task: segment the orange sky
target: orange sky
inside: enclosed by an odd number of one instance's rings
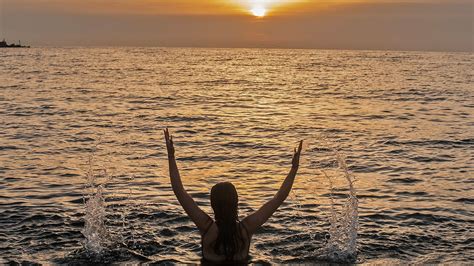
[[[64,12],[85,13],[118,14],[192,14],[221,15],[225,14],[229,15],[248,14],[251,9],[256,6],[262,6],[274,12],[281,13],[302,12],[343,3],[347,3],[368,2],[370,0],[324,0],[320,1],[304,0],[1,0],[9,5],[22,8],[35,10],[60,10]],[[387,0],[379,0],[379,2],[387,2]]]
[[[400,4],[409,3],[430,3],[434,4],[459,2],[469,3],[469,0],[0,0],[3,5],[8,7],[21,9],[57,11],[77,13],[102,14],[146,14],[201,15],[239,15],[250,14],[249,10],[256,6],[262,6],[269,10],[270,13],[277,14],[293,15],[337,7],[341,5],[362,4],[379,4],[396,3]]]
[[[0,37],[9,40],[22,40],[35,45],[175,46],[224,47],[264,47],[297,48],[423,50],[472,51],[474,38],[473,27],[473,19],[474,1],[468,0],[0,0]],[[267,16],[260,18],[253,16],[250,10],[255,7],[267,8]]]

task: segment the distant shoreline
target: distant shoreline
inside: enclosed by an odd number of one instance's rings
[[[4,47],[0,47],[0,49],[5,48],[5,49],[10,48],[32,48],[29,46],[8,46]]]
[[[9,44],[5,41],[5,39],[3,39],[3,41],[0,42],[0,48],[30,48],[30,46],[22,46],[20,40],[18,44],[13,44],[15,43]]]

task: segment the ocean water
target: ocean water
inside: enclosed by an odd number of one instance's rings
[[[185,186],[202,208],[210,214],[209,191],[216,182],[231,181],[236,185],[240,199],[240,218],[250,213],[272,197],[290,169],[292,149],[300,139],[306,140],[300,170],[290,197],[254,237],[251,249],[252,261],[264,263],[312,263],[340,261],[366,263],[474,263],[474,58],[472,53],[235,49],[145,48],[33,48],[0,50],[0,262],[79,263],[164,262],[197,263],[200,258],[199,234],[174,197],[169,183],[162,129],[168,126],[174,135],[178,163]],[[342,254],[351,256],[333,256],[334,250],[342,247]],[[347,175],[354,179],[352,191],[348,188]],[[340,230],[343,223],[354,226],[348,231]]]

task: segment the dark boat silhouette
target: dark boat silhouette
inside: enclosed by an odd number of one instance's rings
[[[22,46],[20,40],[18,44],[8,44],[5,40],[4,38],[3,41],[0,42],[0,48],[30,48],[30,46]]]

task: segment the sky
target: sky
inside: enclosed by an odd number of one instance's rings
[[[474,51],[474,0],[253,0],[57,0],[0,0],[0,37],[10,42],[21,40],[25,44],[36,46],[155,46],[186,47],[245,47],[392,50],[461,51]]]

